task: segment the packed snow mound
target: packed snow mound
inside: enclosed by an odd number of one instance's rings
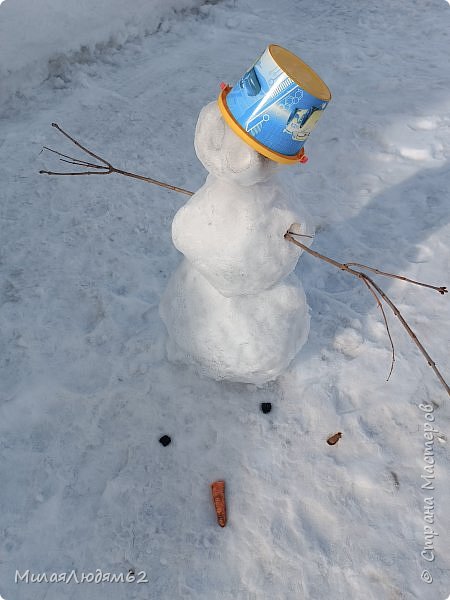
[[[309,311],[303,289],[295,274],[291,275],[281,283],[260,294],[228,298],[219,293],[187,260],[183,260],[177,271],[173,274],[164,293],[160,306],[160,314],[168,330],[169,338],[167,346],[170,361],[193,365],[200,374],[219,380],[223,379],[260,385],[277,378],[288,366],[308,338],[310,322]]]
[[[289,198],[281,185],[270,182],[244,187],[235,183],[209,176],[205,184],[176,214],[172,226],[172,235],[174,244],[217,290],[226,296],[241,294],[254,294],[269,288],[293,271],[302,250],[283,239],[292,222],[301,222],[304,234],[310,231],[304,215],[300,215],[292,210]]]
[[[201,5],[203,0],[134,0],[128,3],[121,0],[80,0],[68,3],[57,0],[41,0],[34,2],[27,0],[5,0],[0,7],[0,79],[2,83],[0,94],[0,100],[18,92],[25,93],[48,77],[61,74],[66,62],[89,62],[104,49],[119,47],[128,41],[143,37],[157,30],[163,19],[175,11]]]
[[[198,119],[195,136],[195,147],[198,157],[210,173],[204,186],[177,212],[172,225],[172,235],[174,244],[217,290],[226,296],[241,294],[255,294],[267,289],[292,272],[301,253],[299,248],[286,242],[284,235],[293,222],[301,223],[301,233],[311,233],[310,219],[303,210],[299,215],[290,196],[277,176],[277,164],[265,158],[249,146],[226,125],[215,101],[203,107]]]
[[[244,186],[248,186],[268,180],[279,167],[277,163],[268,159],[257,152],[244,142],[240,137],[235,134],[222,118],[217,102],[214,101],[206,105],[201,111],[197,123],[194,142],[195,150],[199,159],[209,172],[219,178],[234,181]]]

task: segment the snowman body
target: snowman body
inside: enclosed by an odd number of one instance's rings
[[[261,385],[278,377],[287,367],[306,341],[309,331],[309,310],[301,283],[293,272],[302,250],[284,240],[284,235],[293,223],[301,223],[301,233],[312,234],[305,214],[299,215],[290,197],[276,176],[277,165],[251,148],[225,124],[215,102],[203,107],[198,120],[195,136],[195,149],[199,158],[209,172],[206,182],[176,214],[172,227],[173,243],[185,258],[170,279],[161,301],[160,313],[169,333],[167,348],[170,361],[193,365],[200,373],[219,380],[223,379]]]

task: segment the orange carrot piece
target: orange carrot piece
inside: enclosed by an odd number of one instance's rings
[[[221,480],[217,480],[211,484],[212,497],[217,517],[218,524],[222,527],[225,527],[227,520],[226,512],[225,489],[225,481]]]

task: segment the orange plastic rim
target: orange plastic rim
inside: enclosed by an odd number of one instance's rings
[[[235,119],[229,110],[226,103],[226,96],[232,88],[230,86],[226,86],[221,91],[218,98],[218,102],[219,108],[223,117],[232,130],[248,144],[258,152],[270,159],[279,163],[288,164],[299,163],[304,155],[304,149],[303,146],[297,155],[286,155],[276,152],[258,141],[242,128],[240,124]]]

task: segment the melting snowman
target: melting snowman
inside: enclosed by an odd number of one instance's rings
[[[302,284],[293,272],[302,250],[283,239],[287,230],[311,236],[312,231],[308,216],[296,207],[292,197],[282,184],[278,163],[255,149],[260,142],[249,144],[228,113],[231,102],[225,103],[230,87],[222,92],[222,103],[212,102],[201,110],[196,127],[194,144],[197,156],[209,173],[205,183],[176,214],[172,226],[173,243],[185,257],[170,279],[160,304],[160,313],[168,332],[167,348],[169,360],[194,366],[200,374],[217,379],[261,385],[276,378],[285,370],[307,340],[310,324],[309,310]],[[280,104],[274,107],[273,90],[279,88],[286,98],[286,85],[280,86],[276,78],[277,68],[281,77],[286,76],[282,69],[270,63],[272,92],[265,90],[268,106],[253,94],[243,98],[260,106],[260,121],[274,126],[270,108],[280,113]],[[264,92],[264,68],[267,72],[267,54],[272,59],[278,47],[270,46],[251,70]],[[285,119],[278,127],[284,132],[294,107],[287,105]],[[268,156],[281,154],[261,146]],[[236,86],[238,93],[245,95],[246,86]],[[290,78],[293,94],[299,86]],[[259,118],[252,110],[251,119]]]

